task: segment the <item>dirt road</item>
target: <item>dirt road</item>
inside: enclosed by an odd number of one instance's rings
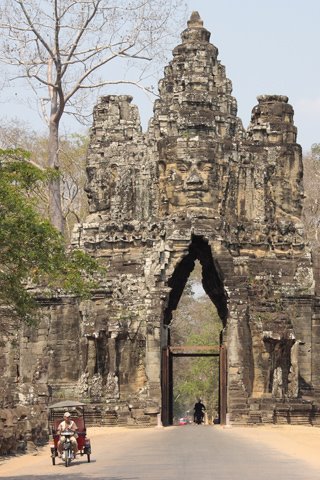
[[[62,477],[66,480],[102,479],[115,480],[239,480],[315,480],[320,478],[320,428],[287,426],[253,427],[233,427],[229,428],[187,425],[178,427],[143,429],[110,428],[88,429],[93,449],[91,462],[87,464],[86,457],[78,457],[68,469],[59,461],[53,467],[48,447],[41,448],[36,456],[30,454],[6,460],[0,464],[0,476],[8,479],[45,480]]]

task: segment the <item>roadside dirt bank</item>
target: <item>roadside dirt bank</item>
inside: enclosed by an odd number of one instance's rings
[[[320,427],[304,426],[276,425],[270,426],[244,427],[225,427],[226,430],[230,430],[230,434],[240,436],[255,443],[260,442],[271,448],[288,455],[296,459],[300,459],[306,462],[312,467],[320,469]]]

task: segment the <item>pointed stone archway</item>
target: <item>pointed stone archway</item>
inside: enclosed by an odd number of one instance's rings
[[[163,425],[171,425],[173,421],[173,359],[177,356],[197,357],[210,356],[219,358],[219,419],[221,424],[225,424],[227,408],[227,366],[226,347],[223,343],[223,329],[220,334],[220,345],[215,347],[209,346],[176,346],[171,344],[170,331],[169,325],[172,319],[173,312],[177,307],[190,274],[195,266],[195,261],[199,261],[202,268],[202,284],[204,290],[217,309],[224,330],[226,328],[228,314],[227,297],[223,284],[222,274],[218,265],[214,260],[209,243],[203,237],[194,235],[188,248],[188,252],[177,265],[167,284],[171,289],[163,317],[162,335],[161,370],[161,378],[162,406],[161,417]]]
[[[221,320],[224,329],[226,325],[228,315],[227,296],[224,287],[222,273],[218,264],[214,259],[211,250],[208,240],[206,240],[201,236],[193,235],[190,244],[188,248],[188,252],[177,265],[171,277],[168,282],[168,286],[171,290],[169,296],[167,305],[163,317],[163,326],[168,326],[172,318],[172,312],[176,309],[190,274],[194,269],[196,260],[198,260],[202,268],[202,285],[205,292],[214,304]]]

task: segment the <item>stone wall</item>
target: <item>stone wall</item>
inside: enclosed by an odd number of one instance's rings
[[[89,214],[85,222],[75,229],[72,242],[73,247],[83,249],[99,260],[107,272],[91,299],[81,302],[74,298],[64,297],[43,301],[43,319],[37,332],[25,330],[12,348],[2,348],[1,354],[6,360],[5,377],[13,379],[19,373],[14,391],[34,391],[37,398],[58,399],[69,398],[87,401],[91,416],[106,424],[152,425],[156,423],[164,393],[161,389],[161,350],[170,346],[169,325],[187,280],[197,260],[201,262],[204,290],[217,308],[223,326],[222,341],[228,352],[228,413],[233,423],[317,423],[320,374],[318,365],[320,353],[318,262],[305,240],[301,217],[303,196],[301,147],[296,143],[297,130],[293,122],[293,109],[284,95],[262,95],[253,109],[250,126],[246,131],[237,115],[237,105],[225,68],[218,59],[218,49],[209,42],[210,36],[198,14],[194,11],[159,85],[159,95],[146,134],[141,130],[138,110],[130,96],[104,96],[95,107],[87,162]],[[26,393],[20,393],[19,401],[29,402]]]
[[[223,340],[228,349],[228,383],[230,416],[234,421],[252,418],[251,410],[273,398],[274,403],[295,400],[295,410],[303,394],[314,392],[315,380],[312,376],[313,355],[317,355],[315,343],[314,276],[310,250],[305,242],[301,217],[303,193],[301,148],[296,142],[296,128],[293,122],[293,110],[284,95],[264,95],[259,97],[248,130],[244,130],[238,117],[236,100],[231,96],[232,86],[217,56],[219,50],[208,42],[210,35],[195,12],[182,35],[182,44],[174,49],[173,58],[159,84],[160,98],[155,102],[153,118],[145,135],[141,133],[137,114],[130,97],[102,97],[95,110],[88,164],[103,162],[103,174],[114,181],[108,191],[112,196],[106,208],[100,209],[99,202],[91,202],[91,214],[74,239],[74,244],[94,253],[108,267],[111,297],[106,292],[97,309],[96,303],[88,302],[86,318],[93,320],[99,311],[104,320],[94,320],[94,330],[112,327],[116,345],[124,335],[120,318],[129,316],[132,333],[123,342],[123,351],[129,360],[135,359],[137,347],[128,340],[134,331],[141,333],[140,360],[131,371],[122,359],[116,368],[119,385],[119,400],[133,396],[155,407],[160,401],[160,348],[169,343],[166,331],[195,260],[199,260],[203,268],[203,286],[218,310],[224,326]],[[107,198],[97,177],[91,177],[88,186],[89,198]],[[123,168],[123,175],[114,174]],[[122,367],[129,375],[122,375]]]

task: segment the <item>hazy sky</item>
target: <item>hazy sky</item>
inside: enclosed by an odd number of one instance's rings
[[[289,103],[293,106],[295,113],[295,124],[298,128],[298,141],[303,147],[304,151],[308,151],[313,143],[320,143],[320,0],[187,0],[189,15],[196,9],[204,21],[204,25],[211,33],[211,40],[219,50],[219,59],[226,68],[228,78],[232,81],[234,95],[238,102],[238,114],[247,128],[252,108],[257,103],[256,96],[262,94],[283,94],[289,96]],[[0,115],[9,118],[13,116],[27,120],[35,128],[39,128],[40,122],[36,112],[28,109],[23,101],[26,94],[23,89],[16,89],[9,101],[0,94]],[[152,113],[152,103],[138,90],[131,91],[127,85],[122,91],[134,95],[134,100],[139,106],[144,127]]]

